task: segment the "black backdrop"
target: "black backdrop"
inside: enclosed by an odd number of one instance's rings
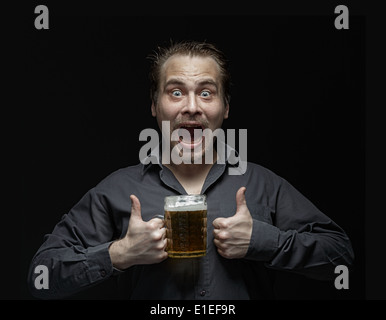
[[[114,15],[65,15],[53,10],[50,14],[50,30],[35,30],[32,21],[25,38],[26,44],[24,78],[27,90],[21,93],[27,97],[22,116],[23,140],[22,148],[24,156],[22,179],[23,191],[22,234],[21,238],[19,292],[16,298],[32,299],[26,287],[27,268],[31,258],[42,242],[44,234],[50,232],[63,214],[71,208],[85,192],[114,170],[137,163],[139,149],[144,143],[138,140],[140,130],[157,125],[150,113],[147,55],[158,45],[173,40],[191,39],[215,42],[231,60],[233,83],[230,117],[224,124],[225,128],[248,129],[248,160],[265,166],[288,180],[317,206],[344,228],[352,240],[356,258],[354,270],[350,274],[350,289],[337,291],[331,283],[322,283],[283,273],[278,287],[279,297],[286,299],[320,299],[363,299],[365,295],[365,250],[364,237],[365,187],[365,19],[361,16],[350,16],[350,30],[337,30],[334,26],[335,15]],[[99,299],[113,299],[114,283],[110,281],[86,291],[74,298]]]

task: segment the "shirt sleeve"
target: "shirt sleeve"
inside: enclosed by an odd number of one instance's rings
[[[350,239],[342,228],[317,208],[295,188],[283,179],[276,193],[272,224],[255,219],[253,221],[253,228],[250,245],[246,258],[252,260],[265,262],[266,266],[273,269],[290,271],[320,280],[330,280],[336,277],[334,270],[337,265],[344,265],[350,268],[353,262],[354,254]]]
[[[112,219],[106,211],[94,189],[91,189],[61,220],[54,228],[51,234],[45,235],[44,242],[37,251],[31,262],[27,280],[32,296],[43,299],[60,299],[76,293],[83,289],[99,283],[119,271],[114,271],[108,249],[113,239],[112,228]],[[48,273],[48,287],[43,288],[35,283],[39,274],[34,272],[38,266],[44,266]]]

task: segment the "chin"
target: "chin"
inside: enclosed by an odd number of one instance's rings
[[[182,149],[180,152],[180,156],[182,159],[183,163],[188,164],[213,164],[215,160],[211,159],[205,159],[205,155],[210,155],[210,150],[207,150],[203,148],[204,149],[198,150],[188,150]]]

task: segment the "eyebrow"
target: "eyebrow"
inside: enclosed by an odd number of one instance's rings
[[[182,79],[176,78],[171,78],[166,82],[164,87],[166,88],[167,86],[174,85],[181,86],[185,85],[185,83]],[[195,83],[201,86],[210,85],[214,86],[217,90],[218,86],[217,84],[213,79],[207,78],[209,79],[202,79],[196,82]]]

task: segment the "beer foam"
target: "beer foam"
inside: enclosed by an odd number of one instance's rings
[[[173,206],[166,206],[163,208],[167,211],[181,211],[196,211],[207,210],[207,205],[203,203],[187,205],[185,204],[179,204],[177,203]]]
[[[167,211],[181,211],[179,212],[186,211],[198,211],[207,210],[206,197],[205,195],[181,195],[177,196],[173,196],[165,197],[164,210]]]

